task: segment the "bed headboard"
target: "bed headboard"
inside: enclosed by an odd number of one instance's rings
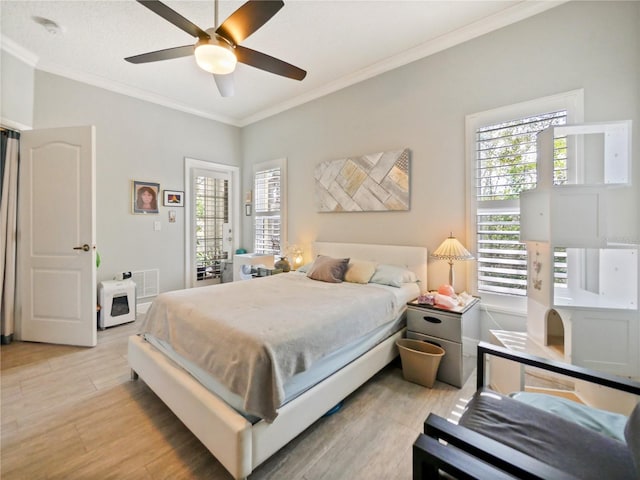
[[[399,265],[405,266],[410,270],[414,272],[420,281],[420,287],[423,292],[427,289],[427,251],[426,247],[385,245],[350,243],[316,242],[313,245],[313,259],[319,254],[334,257],[347,257],[362,260],[374,261],[380,263]]]

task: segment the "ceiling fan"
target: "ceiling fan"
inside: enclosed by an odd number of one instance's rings
[[[255,32],[279,11],[284,5],[283,0],[249,0],[234,12],[220,25],[204,30],[158,0],[136,0],[141,4],[177,27],[197,38],[196,44],[170,48],[124,58],[131,63],[138,64],[178,58],[194,54],[198,65],[204,70],[213,74],[218,90],[223,97],[233,96],[234,90],[233,73],[238,62],[279,75],[300,81],[305,77],[307,72],[293,65],[263,53],[238,45],[245,39]],[[218,0],[215,0],[215,25],[218,25]]]

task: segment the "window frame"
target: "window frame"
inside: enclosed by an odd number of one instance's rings
[[[584,89],[575,90],[470,114],[465,117],[465,139],[467,211],[466,218],[467,228],[466,245],[471,247],[473,253],[477,258],[477,227],[476,222],[478,211],[478,202],[476,198],[476,131],[482,127],[559,110],[567,110],[567,125],[584,122]],[[482,292],[483,304],[501,311],[517,313],[524,313],[527,309],[527,297],[496,293]],[[580,140],[574,138],[567,141],[567,174],[570,183],[577,183],[582,174],[582,169],[576,160],[582,157],[582,144]],[[467,290],[478,295],[478,266],[476,262],[473,268],[468,269],[467,284]],[[516,206],[519,210],[519,201],[507,200],[511,207]]]
[[[263,214],[256,209],[257,200],[255,188],[256,175],[261,172],[278,168],[280,169],[280,208],[279,212],[280,222],[280,250],[279,254],[286,255],[288,237],[287,232],[287,158],[280,158],[254,164],[253,168],[252,183],[254,208],[253,209],[252,227],[253,237],[253,251],[258,253],[256,238],[256,221],[258,217],[274,215],[273,212]]]

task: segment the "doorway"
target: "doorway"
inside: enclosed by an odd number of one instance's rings
[[[223,271],[227,263],[231,262],[239,241],[237,229],[239,225],[239,171],[238,167],[186,158],[185,163],[185,281],[186,288],[221,283]]]

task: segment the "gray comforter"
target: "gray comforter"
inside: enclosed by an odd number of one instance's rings
[[[141,328],[140,334],[150,334],[170,344],[176,352],[205,370],[234,393],[242,397],[244,412],[272,421],[276,418],[278,408],[284,400],[284,383],[295,374],[307,370],[315,361],[361,337],[387,322],[394,320],[404,308],[404,303],[383,287],[371,284],[365,285],[346,283],[336,284],[314,281],[301,274],[289,273],[245,281],[170,292],[158,296],[147,313]]]

